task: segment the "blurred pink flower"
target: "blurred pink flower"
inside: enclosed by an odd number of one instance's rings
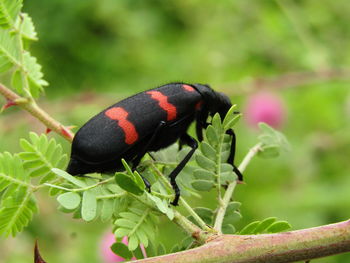
[[[259,92],[252,95],[248,98],[244,112],[244,119],[247,121],[248,125],[256,129],[259,122],[264,122],[271,126],[275,128],[281,128],[285,120],[286,116],[286,112],[285,105],[283,101],[277,94],[270,92],[265,91],[263,92]]]
[[[111,246],[117,241],[113,233],[107,232],[103,237],[101,243],[100,251],[103,261],[101,262],[106,263],[110,263],[123,262],[126,260],[125,259],[117,255],[111,250]],[[122,242],[126,245],[128,245],[128,237],[126,236],[122,238]],[[144,256],[146,257],[146,252],[144,247],[141,243],[141,249]],[[132,260],[136,260],[135,256],[134,258],[133,256]]]

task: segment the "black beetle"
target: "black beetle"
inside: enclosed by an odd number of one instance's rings
[[[203,139],[202,130],[208,126],[207,119],[209,115],[213,116],[217,112],[223,119],[232,105],[228,97],[224,93],[216,92],[207,85],[197,84],[171,83],[153,89],[142,92],[127,98],[107,108],[92,118],[79,129],[73,140],[70,161],[66,172],[74,175],[78,175],[95,172],[108,173],[122,169],[121,159],[131,162],[134,170],[142,158],[148,151],[156,151],[166,147],[179,140],[181,145],[186,144],[192,148],[185,157],[169,175],[171,184],[175,192],[175,198],[172,204],[177,206],[180,192],[175,180],[176,176],[180,173],[193,154],[198,145],[196,140],[186,133],[191,122],[196,121],[196,131],[199,142]],[[242,180],[242,175],[233,163],[235,152],[236,139],[234,131],[229,129],[228,134],[232,135],[232,144],[228,162],[233,164],[234,170],[240,180]],[[149,183],[144,178],[146,186],[150,187]]]

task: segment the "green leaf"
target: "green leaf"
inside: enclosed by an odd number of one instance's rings
[[[215,162],[200,154],[197,154],[195,158],[198,165],[202,168],[206,170],[213,171],[215,171],[216,166]]]
[[[22,0],[1,0],[0,3],[0,26],[4,28],[13,28],[14,26],[20,11],[22,7]]]
[[[255,221],[253,222],[252,222],[246,226],[241,230],[239,234],[242,235],[244,235],[253,234],[256,228],[260,223],[260,221]]]
[[[96,197],[91,190],[90,190],[83,192],[82,207],[81,212],[82,218],[83,220],[88,221],[92,221],[96,216],[97,206],[97,202]]]
[[[271,233],[276,233],[281,232],[287,230],[291,228],[291,226],[288,222],[284,221],[279,221],[277,222],[276,222],[270,225],[271,226],[266,229],[266,232]]]
[[[233,212],[226,213],[224,217],[223,224],[232,224],[238,221],[242,218],[242,215],[237,211],[231,211]]]
[[[51,169],[52,172],[61,177],[74,184],[75,185],[80,187],[83,188],[87,186],[87,184],[81,180],[78,179],[64,171],[57,168],[55,168]]]
[[[274,129],[265,123],[259,123],[259,126],[262,131],[262,133],[259,137],[259,139],[262,145],[261,146],[261,150],[259,153],[260,156],[268,158],[269,157],[275,157],[279,155],[281,151],[289,151],[290,147],[289,143],[284,135],[280,132]]]
[[[9,30],[5,30],[1,29],[0,32],[0,68],[1,72],[4,72],[11,68],[14,64],[19,65],[20,63],[20,54],[17,48],[18,46],[15,36],[11,34]],[[1,24],[1,20],[0,18],[0,22]]]
[[[130,229],[119,227],[114,233],[117,238],[123,238],[123,237],[128,235],[130,233]]]
[[[125,260],[129,260],[131,259],[133,255],[132,254],[126,245],[120,242],[116,242],[111,246],[111,250],[117,255],[125,259]]]
[[[170,207],[166,201],[167,200],[163,200],[156,196],[152,195],[151,194],[147,192],[146,195],[147,193],[148,198],[154,202],[157,207],[162,213],[166,214],[169,219],[169,220],[173,220],[174,216],[174,212],[172,208]]]
[[[118,227],[114,234],[118,237],[129,236],[129,250],[135,250],[141,241],[146,247],[148,244],[148,240],[154,243],[155,234],[157,227],[158,221],[158,217],[153,214],[150,208],[139,203],[132,203],[129,207],[128,211],[119,213],[119,219],[115,220],[114,225]],[[134,244],[130,245],[130,240],[133,240]]]
[[[113,215],[114,209],[114,200],[112,199],[103,199],[102,202],[101,220],[103,222],[105,222],[111,219]]]
[[[47,136],[43,134],[39,136],[36,134],[31,132],[29,135],[30,139],[30,142],[22,138],[20,141],[21,148],[25,151],[18,154],[24,161],[24,167],[29,170],[30,176],[34,177],[37,176],[42,176],[40,183],[44,183],[51,180],[55,178],[56,176],[52,169],[55,168],[63,168],[66,166],[66,162],[67,158],[66,154],[62,154],[62,146],[53,139],[48,140]]]
[[[16,155],[12,155],[8,152],[4,152],[6,153],[0,154],[0,192],[7,189],[7,194],[13,193],[20,188],[23,189],[27,189],[29,186],[29,176],[24,169],[21,159]]]
[[[34,41],[38,40],[34,25],[32,19],[28,14],[24,13],[21,14],[23,20],[22,23],[21,27],[21,31],[22,37],[29,40]]]
[[[132,170],[129,166],[127,162],[123,159],[121,160],[123,165],[127,172],[130,177],[133,178],[134,174],[132,171]]]
[[[20,93],[22,93],[23,89],[22,78],[20,70],[15,70],[12,75],[11,83],[12,87],[18,91]]]
[[[23,55],[23,66],[26,71],[28,75],[28,79],[30,92],[34,98],[36,98],[40,95],[38,94],[43,91],[43,86],[47,86],[49,84],[43,78],[43,74],[41,70],[41,65],[37,63],[37,59],[34,57],[30,55],[30,53],[25,51]]]
[[[219,137],[216,130],[215,129],[212,125],[209,125],[205,131],[206,138],[210,145],[214,147],[215,148],[219,141]]]
[[[37,205],[33,195],[29,192],[24,188],[19,189],[13,194],[5,199],[3,198],[1,205],[0,214],[0,235],[8,236],[10,235],[15,236],[17,233],[22,231],[24,227],[26,227],[32,219],[33,214],[37,212]]]
[[[145,184],[140,174],[136,171],[135,170],[134,175],[135,181],[137,185],[141,191],[144,191],[146,186],[145,185]]]
[[[272,224],[276,221],[276,218],[274,217],[270,217],[268,218],[267,218],[260,222],[259,224],[254,231],[254,234],[262,233]]]
[[[215,173],[207,170],[201,169],[196,169],[193,173],[193,174],[196,179],[200,179],[209,181],[213,181],[215,178]]]
[[[233,234],[237,231],[236,230],[233,225],[229,224],[224,225],[222,226],[222,230],[223,234]]]
[[[237,178],[236,174],[232,171],[227,171],[229,172],[225,172],[220,174],[220,178],[221,184],[228,184],[236,180]]]
[[[235,211],[239,209],[241,205],[241,203],[236,201],[232,201],[234,202],[230,202],[227,207],[226,212],[231,212]]]
[[[212,124],[215,130],[220,131],[221,131],[222,127],[221,119],[219,113],[215,113],[215,114],[212,119]]]
[[[147,247],[148,245],[149,240],[148,239],[147,235],[145,234],[146,233],[141,230],[143,229],[139,229],[136,233],[137,237],[140,242],[140,244],[144,245],[144,247]]]
[[[142,190],[134,180],[134,178],[130,178],[130,176],[126,174],[121,172],[117,172],[115,175],[115,180],[118,185],[123,189],[128,192],[132,193],[136,195],[142,195],[144,191]]]
[[[258,152],[258,156],[260,157],[267,158],[274,158],[279,156],[280,154],[280,147],[277,145],[273,145],[271,144],[267,146],[263,146],[259,149],[262,149]]]
[[[206,224],[211,225],[213,221],[214,213],[211,209],[204,207],[198,207],[194,209],[194,210]]]
[[[232,105],[228,112],[226,114],[222,123],[224,128],[224,130],[228,130],[229,128],[227,124],[236,116],[235,112],[237,105],[235,104],[236,105]]]
[[[233,129],[233,128],[240,119],[242,116],[242,114],[238,114],[234,116],[230,121],[225,124],[224,125],[224,129],[226,130]]]
[[[133,251],[138,247],[139,243],[139,241],[136,235],[133,235],[129,237],[128,249],[131,251]]]
[[[76,209],[80,204],[81,198],[79,194],[72,192],[69,192],[62,194],[57,197],[57,200],[64,208],[72,210],[72,209]]]
[[[214,187],[214,183],[212,181],[200,180],[195,180],[191,183],[193,187],[193,188],[199,191],[209,191]]]
[[[208,142],[203,141],[200,145],[201,152],[202,152],[204,156],[211,160],[216,161],[217,157],[216,151],[215,150],[212,146],[207,143]]]

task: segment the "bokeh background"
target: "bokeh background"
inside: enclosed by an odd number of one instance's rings
[[[228,0],[219,1],[203,0],[118,0],[54,0],[46,1],[32,0],[24,2],[24,8],[33,18],[40,40],[32,46],[32,53],[37,56],[50,85],[46,90],[46,96],[40,99],[39,104],[57,119],[66,124],[80,126],[89,118],[107,106],[134,93],[173,81],[208,83],[215,89],[225,92],[245,115],[237,127],[238,144],[237,163],[241,160],[250,147],[257,142],[256,122],[264,119],[286,134],[291,144],[291,151],[276,159],[254,159],[245,173],[246,184],[238,186],[234,198],[242,203],[241,211],[243,218],[236,226],[238,230],[249,222],[275,216],[290,223],[296,230],[345,220],[350,217],[350,124],[350,48],[350,2],[346,0],[325,0],[321,1],[293,0],[260,1]],[[78,263],[103,262],[100,250],[101,239],[110,230],[109,225],[98,222],[87,224],[57,211],[57,203],[43,192],[39,196],[40,213],[26,230],[15,238],[0,241],[0,262],[12,263],[32,262],[32,247],[37,238],[43,255],[49,263],[73,262]],[[12,107],[0,115],[0,151],[19,152],[19,138],[28,136],[28,131],[44,132],[45,128],[26,113]],[[161,238],[168,250],[184,236],[164,219],[161,226]],[[311,261],[313,262],[350,262],[350,253]],[[201,200],[190,200],[193,204],[211,207],[215,205],[214,195],[209,194]],[[70,144],[58,138],[68,153]]]

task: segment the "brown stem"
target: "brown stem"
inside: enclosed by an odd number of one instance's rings
[[[206,245],[194,249],[167,255],[135,261],[141,263],[161,262],[168,263],[176,262],[189,263],[204,263],[208,262],[225,263],[233,262],[238,263],[269,263],[292,262],[317,258],[328,256],[350,251],[350,220],[343,222],[312,228],[275,234],[249,235],[221,235],[208,241]]]
[[[33,116],[43,123],[47,128],[55,132],[67,140],[71,142],[73,139],[74,135],[68,128],[64,126],[56,120],[54,119],[46,112],[37,105],[34,100],[30,99],[26,99],[20,96],[2,84],[0,84],[0,93],[8,100],[14,102],[18,106],[29,112]]]
[[[249,93],[262,89],[278,89],[289,88],[304,85],[318,83],[322,83],[326,81],[335,80],[350,80],[350,69],[325,69],[321,70],[306,72],[291,72],[284,74],[272,77],[264,78],[255,78],[250,81],[246,81],[239,83],[224,84],[219,89],[229,95],[233,95]]]

